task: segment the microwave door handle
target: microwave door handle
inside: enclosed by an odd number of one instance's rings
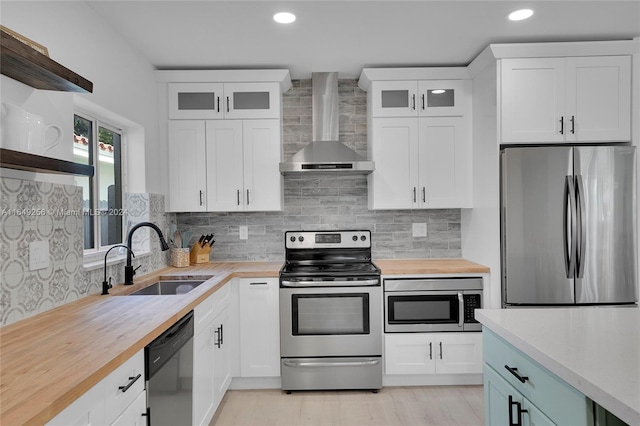
[[[464,325],[464,301],[463,294],[460,292],[457,293],[458,299],[458,304],[459,312],[458,310],[459,316],[458,327],[463,327]]]

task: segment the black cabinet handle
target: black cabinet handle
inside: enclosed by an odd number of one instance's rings
[[[439,342],[440,355],[440,359],[443,359],[443,353],[442,346],[442,342]]]
[[[230,112],[230,99],[228,95],[226,99],[227,103],[227,112]]]
[[[509,365],[505,365],[505,368],[513,375],[522,383],[524,383],[529,379],[528,376],[521,376],[519,373],[517,368],[513,368],[508,366]]]
[[[415,112],[416,106],[416,96],[414,93],[412,96],[412,110],[414,110]]]
[[[119,386],[119,391],[120,389],[123,393],[127,391],[141,376],[141,374],[136,375],[138,376],[133,377],[129,377],[130,382],[125,386]]]
[[[221,335],[222,335],[221,331],[221,327],[219,327],[215,330],[215,334],[217,334],[217,338],[215,343],[214,343],[217,348],[220,348],[222,343]]]
[[[560,120],[561,127],[560,130],[560,134],[563,135],[564,133],[564,117],[562,116]]]
[[[528,410],[522,409],[522,405],[519,401],[514,401],[512,396],[510,394],[508,398],[509,400],[509,426],[522,426],[522,413],[528,413]],[[516,407],[516,422],[513,421],[513,405],[517,406]]]
[[[429,342],[429,358],[430,360],[433,359],[432,356],[432,342]]]
[[[570,129],[571,134],[575,134],[575,116],[572,115],[570,120],[571,122],[571,131]]]

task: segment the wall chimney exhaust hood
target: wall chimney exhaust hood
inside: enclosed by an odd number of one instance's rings
[[[290,162],[280,162],[280,170],[281,174],[312,172],[349,172],[365,174],[371,173],[374,169],[374,162],[368,160],[338,140],[339,129],[338,96],[338,76],[336,72],[323,72],[321,73],[312,73],[312,108],[313,140],[293,156]]]

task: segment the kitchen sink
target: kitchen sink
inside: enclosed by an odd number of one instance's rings
[[[204,282],[200,280],[161,280],[128,295],[175,295],[186,294]]]

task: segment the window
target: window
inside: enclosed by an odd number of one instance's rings
[[[73,143],[74,161],[83,164],[93,165],[95,172],[93,177],[79,176],[75,177],[75,185],[83,187],[84,241],[84,251],[99,251],[107,247],[123,242],[123,207],[122,172],[121,161],[123,132],[118,129],[85,114],[74,114],[74,138]]]

